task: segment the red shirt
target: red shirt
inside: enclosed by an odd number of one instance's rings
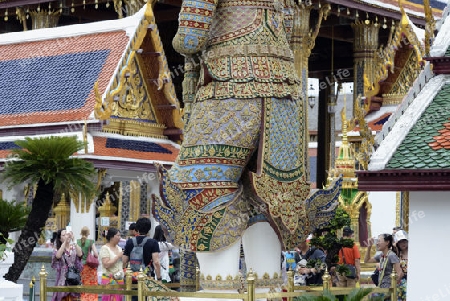
[[[349,248],[345,247],[340,250],[338,254],[339,254],[339,264],[343,264],[344,263],[343,260],[342,255],[344,255],[346,264],[355,265],[355,259],[360,259],[360,254],[359,249],[355,243],[352,248]]]

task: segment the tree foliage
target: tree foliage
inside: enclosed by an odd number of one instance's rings
[[[77,140],[76,136],[63,137],[53,136],[33,139],[28,137],[23,140],[14,141],[20,148],[12,150],[12,158],[6,164],[3,176],[11,186],[28,182],[37,183],[41,180],[46,184],[52,183],[56,191],[65,192],[80,192],[84,195],[90,197],[94,192],[94,183],[90,177],[95,172],[92,163],[72,156],[85,146],[85,143]]]
[[[351,239],[345,239],[337,237],[337,231],[341,229],[345,226],[349,226],[351,222],[350,216],[348,214],[342,207],[337,207],[335,216],[330,222],[330,224],[323,228],[318,230],[314,233],[314,237],[311,241],[311,244],[317,247],[319,247],[327,251],[326,263],[329,271],[331,267],[336,265],[339,259],[338,254],[339,250],[343,247],[352,247],[355,242]]]
[[[3,234],[0,237],[0,243],[5,243],[7,238],[9,237],[9,232],[12,232],[22,230],[26,223],[28,216],[30,212],[31,208],[24,206],[24,203],[11,202],[1,199],[0,200],[0,234]]]
[[[62,192],[76,194],[80,193],[87,198],[93,198],[96,188],[93,180],[94,168],[92,163],[73,156],[77,152],[85,147],[85,143],[78,141],[76,136],[64,137],[53,136],[34,139],[28,138],[14,142],[20,147],[12,151],[12,156],[5,164],[4,178],[10,186],[26,183],[37,183],[37,187],[28,218],[14,249],[14,262],[4,278],[14,282],[18,280],[30,257],[44,226],[53,205],[54,195]]]

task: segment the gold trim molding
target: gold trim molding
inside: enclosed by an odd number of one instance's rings
[[[108,125],[104,126],[103,131],[109,133],[120,134],[126,136],[139,136],[146,137],[164,139],[168,139],[163,134],[165,127],[164,125],[151,123],[146,123],[137,121],[129,120],[114,119],[110,119]]]
[[[200,274],[200,286],[204,289],[227,290],[234,289],[238,290],[241,286],[241,278],[239,275],[233,276],[229,275],[225,277],[220,276],[222,275],[218,275],[214,278],[210,275],[204,276],[204,274]]]
[[[213,280],[213,276],[209,275],[200,274],[200,284],[203,289],[225,290],[236,289],[240,289],[247,286],[246,279],[245,279],[239,275],[233,276],[229,275],[225,277],[225,278],[218,274]],[[266,272],[260,279],[257,274],[258,273],[253,273],[255,280],[255,287],[261,288],[264,287],[280,287],[284,282],[282,278],[281,274],[275,273],[271,279],[270,275]]]

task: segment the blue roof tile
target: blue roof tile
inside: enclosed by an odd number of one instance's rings
[[[18,145],[11,141],[7,141],[9,142],[0,142],[0,150],[8,150],[21,148]]]
[[[382,118],[374,123],[376,125],[384,125],[385,122],[390,118],[391,114],[388,115]]]
[[[83,106],[106,60],[110,50],[99,50],[90,52],[74,53],[55,56],[39,57],[6,61],[0,61],[0,115],[10,115],[37,112],[44,112],[77,109]]]
[[[145,141],[127,140],[123,140],[112,138],[107,138],[106,145],[107,148],[115,148],[136,151],[143,152],[147,152],[166,153],[170,154],[173,152],[155,143]]]

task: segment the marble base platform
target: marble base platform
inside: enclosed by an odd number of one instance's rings
[[[8,271],[14,260],[14,254],[11,252],[6,252],[7,257],[4,261],[0,262],[0,301],[23,301],[23,285],[14,283],[15,282],[8,281],[3,278]]]

